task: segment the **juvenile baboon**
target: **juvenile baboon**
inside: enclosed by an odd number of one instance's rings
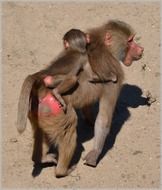
[[[30,113],[32,116],[33,121],[36,121],[38,132],[43,131],[44,136],[50,139],[50,144],[54,144],[58,137],[62,142],[57,144],[63,148],[59,148],[59,154],[62,155],[59,159],[56,169],[56,176],[63,176],[67,175],[67,169],[75,148],[71,149],[70,155],[67,159],[66,151],[71,145],[76,146],[76,139],[75,128],[77,123],[77,117],[73,108],[77,109],[87,107],[99,100],[99,109],[95,123],[94,148],[85,156],[85,164],[92,166],[96,166],[100,154],[103,148],[106,137],[110,129],[112,117],[122,84],[124,76],[120,62],[127,66],[130,66],[134,60],[139,60],[141,57],[144,49],[133,41],[134,35],[134,31],[129,25],[124,22],[116,20],[110,20],[109,22],[97,28],[92,29],[88,32],[90,36],[90,42],[87,47],[89,63],[85,65],[83,70],[78,75],[78,83],[74,90],[62,95],[63,98],[69,107],[67,107],[67,112],[65,113],[61,110],[59,114],[55,116],[51,114],[49,117],[35,116],[33,106],[31,106]],[[33,86],[33,82],[28,79],[23,86],[20,96],[18,111],[18,129],[21,133],[25,128],[27,116],[26,114],[29,110],[30,103],[28,97],[30,96],[30,100],[32,101],[32,105],[37,103],[38,110],[35,113],[39,113],[39,104],[38,100],[41,96],[42,93],[44,97],[49,92],[52,90],[44,88],[43,84],[40,83],[31,90],[31,86]],[[90,82],[89,79],[93,72],[101,79],[103,79],[111,72],[116,74],[117,78],[117,82],[96,83]],[[51,69],[56,64],[51,64],[44,72],[45,74],[50,75]],[[72,133],[66,133],[65,130],[67,129],[75,131]],[[61,127],[65,128],[59,135],[56,130],[60,131]],[[41,158],[37,151],[35,157]],[[35,133],[35,138],[36,140],[39,134]],[[39,147],[42,142],[39,141]],[[38,93],[33,94],[36,90]],[[39,150],[38,146],[35,150]],[[37,100],[34,100],[35,96]],[[48,109],[51,106],[47,106]],[[71,138],[73,134],[74,138]],[[65,134],[67,135],[65,139]]]

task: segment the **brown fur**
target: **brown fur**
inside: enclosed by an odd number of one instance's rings
[[[88,47],[88,55],[90,64],[86,64],[83,71],[80,72],[78,76],[78,84],[74,90],[62,96],[70,107],[67,111],[67,113],[62,112],[59,116],[48,118],[36,118],[35,119],[32,108],[30,113],[33,114],[32,120],[37,122],[36,129],[40,129],[48,137],[46,137],[50,144],[54,144],[58,145],[60,156],[57,167],[62,169],[56,169],[56,176],[63,176],[67,175],[68,171],[67,169],[76,145],[76,135],[75,128],[77,124],[77,117],[73,108],[82,108],[87,107],[99,100],[99,110],[95,124],[94,141],[94,148],[89,152],[85,158],[85,164],[92,166],[96,166],[98,158],[103,148],[106,137],[110,130],[112,117],[122,84],[124,76],[119,60],[124,61],[128,51],[127,46],[127,40],[132,33],[131,27],[125,23],[120,21],[109,21],[108,23],[96,29],[90,30],[91,42]],[[29,93],[31,88],[27,80],[22,89],[19,101],[19,106],[18,111],[25,109],[25,113],[29,110],[29,105],[28,101],[24,101],[25,98],[29,98]],[[101,79],[111,72],[115,72],[118,79],[116,83],[111,82],[103,83],[95,83],[89,82],[89,78],[93,75],[93,70]],[[18,129],[21,133],[25,129],[24,126],[27,118],[23,115],[24,113],[18,112]],[[105,36],[108,31],[112,36],[112,44],[107,46]],[[55,70],[55,64],[51,64],[45,71],[46,75]],[[45,94],[47,90],[40,84],[38,91]],[[70,152],[66,152],[67,150],[72,144],[74,145]],[[41,160],[41,155],[36,154],[36,156]],[[35,103],[33,94],[32,94],[31,98]],[[37,98],[41,96],[40,93],[37,93]],[[30,80],[31,85],[35,83]],[[35,140],[38,137],[36,133]],[[68,132],[66,131],[68,127]]]
[[[55,173],[56,177],[60,177],[68,175],[68,168],[76,147],[77,136],[76,135],[77,115],[73,109],[69,104],[67,107],[67,115],[63,112],[61,112],[58,116],[54,117],[53,116],[45,117],[38,117],[38,119],[36,119],[32,112],[30,112],[29,117],[29,118],[31,122],[34,127],[34,145],[32,159],[35,163],[41,163],[41,162],[43,158],[46,162],[45,158],[47,149],[43,150],[43,143],[45,143],[49,146],[54,146],[58,148],[58,153],[59,155],[56,169]]]
[[[65,93],[69,90],[74,87],[78,80],[78,76],[79,72],[84,69],[84,67],[88,61],[87,53],[86,52],[86,48],[88,44],[85,33],[77,29],[71,29],[64,35],[63,39],[67,46],[69,47],[66,47],[66,51],[63,52],[65,53],[50,65],[52,66],[54,63],[55,68],[51,67],[50,73],[53,77],[53,80],[51,84],[45,86],[49,87],[54,88],[53,93],[54,95],[63,106],[63,109],[66,110],[66,105],[64,101],[60,95]],[[114,72],[110,71],[102,78],[94,74],[88,79],[92,82],[111,81],[116,82],[117,79],[115,69]],[[65,76],[59,77],[60,80],[59,84],[58,82],[56,72],[57,74],[57,69],[60,70],[62,69],[65,70],[67,69]],[[58,72],[60,74],[64,74],[59,72]],[[70,68],[69,66],[70,63]],[[68,70],[67,68],[68,65]],[[57,86],[56,84],[57,81]]]

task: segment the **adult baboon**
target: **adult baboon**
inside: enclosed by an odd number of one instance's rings
[[[113,114],[123,81],[124,76],[120,62],[127,66],[130,66],[134,60],[139,60],[141,57],[144,49],[137,44],[133,40],[135,34],[132,28],[124,22],[116,20],[110,20],[109,22],[97,28],[92,29],[88,32],[90,36],[90,43],[87,48],[89,63],[86,64],[83,70],[79,73],[77,86],[68,93],[63,94],[62,96],[69,107],[66,113],[61,112],[56,116],[52,115],[52,111],[50,116],[46,117],[39,116],[35,117],[33,107],[38,107],[37,113],[39,113],[39,104],[38,100],[43,93],[43,97],[51,90],[44,88],[43,84],[36,85],[32,90],[31,97],[32,105],[35,105],[37,101],[37,106],[31,106],[30,113],[35,121],[39,132],[35,132],[35,139],[39,136],[36,134],[42,132],[48,141],[50,140],[50,144],[55,144],[57,137],[58,139],[57,144],[59,148],[59,157],[58,164],[56,168],[56,177],[67,175],[67,170],[71,158],[72,158],[76,144],[76,137],[75,132],[73,133],[68,133],[67,129],[75,131],[75,129],[77,122],[77,118],[73,108],[85,108],[99,100],[99,111],[95,122],[94,145],[91,151],[85,156],[85,164],[92,166],[96,166],[98,158],[103,148],[106,137],[110,129]],[[24,85],[21,94],[18,111],[25,110],[18,119],[18,129],[21,133],[25,128],[26,117],[25,115],[29,110],[29,96],[33,82],[28,79]],[[115,82],[98,83],[90,82],[89,79],[93,72],[101,79],[105,78],[110,72],[115,73],[117,77],[117,81]],[[64,151],[69,148],[73,144],[73,151],[68,152]],[[61,127],[65,127],[60,134],[56,131],[60,131]],[[40,159],[38,152],[34,155]],[[48,67],[44,73],[48,75]],[[71,134],[73,134],[75,138],[71,138]],[[39,138],[39,147],[41,143]],[[52,64],[49,68],[54,67]],[[36,150],[41,149],[37,147]],[[32,92],[36,91],[36,93]]]

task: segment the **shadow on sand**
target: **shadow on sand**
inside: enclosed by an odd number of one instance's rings
[[[145,105],[149,106],[148,100],[150,100],[147,98],[142,96],[142,89],[137,86],[128,84],[124,84],[121,91],[117,104],[113,118],[112,123],[111,129],[109,135],[107,136],[103,150],[98,160],[98,163],[113,146],[115,142],[117,136],[124,124],[128,119],[130,117],[130,113],[128,109],[129,107],[133,108],[137,108],[139,106],[145,106]],[[78,112],[78,125],[77,129],[78,139],[76,151],[73,159],[72,160],[71,165],[74,165],[78,163],[81,157],[81,155],[84,150],[82,143],[87,141],[93,138],[94,134],[94,127],[90,126],[88,126],[84,120],[83,120],[79,111]],[[54,164],[50,164],[46,163],[48,164],[42,164],[38,166],[34,166],[32,174],[33,176],[34,177],[40,174],[42,169],[47,167],[54,166]],[[96,117],[98,110],[98,104],[97,104],[93,106],[93,110]]]
[[[98,160],[98,163],[113,146],[115,142],[117,136],[124,124],[128,119],[130,117],[130,113],[128,109],[129,107],[133,108],[137,108],[139,106],[149,106],[149,102],[148,104],[149,99],[145,97],[142,96],[142,89],[135,85],[125,84],[124,84],[121,91],[117,104],[113,118],[110,132],[106,139],[104,147],[102,152]],[[80,116],[79,117],[79,123],[77,131],[78,131],[78,145],[74,159],[72,163],[77,163],[79,160],[83,151],[84,151],[84,146],[83,148],[82,143],[94,137],[94,128],[89,126],[82,120]],[[97,103],[94,107],[94,114],[97,115],[98,109],[98,105]]]

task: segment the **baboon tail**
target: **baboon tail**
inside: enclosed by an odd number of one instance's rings
[[[35,77],[31,76],[33,75],[28,75],[25,79],[22,86],[19,98],[18,106],[17,121],[17,129],[19,133],[21,133],[25,130],[27,121],[28,114],[29,110],[30,102],[30,96],[33,85],[35,81]]]

